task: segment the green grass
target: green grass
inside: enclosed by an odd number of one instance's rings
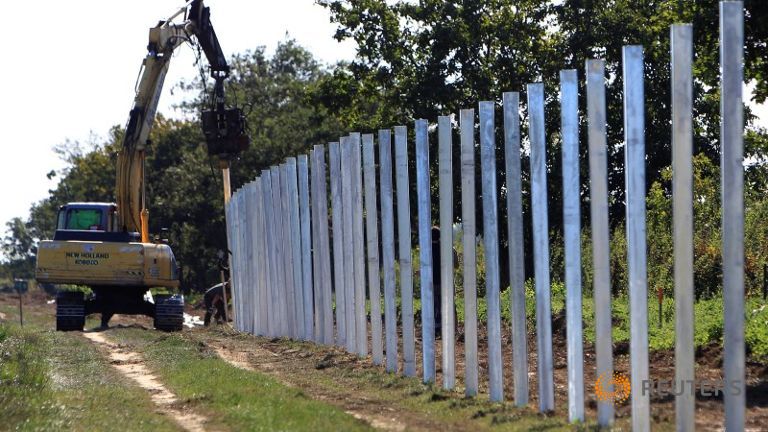
[[[768,357],[768,303],[757,297],[748,297],[745,302],[745,340],[747,351],[753,360],[765,362]],[[705,346],[712,343],[721,343],[723,335],[723,303],[722,296],[716,296],[711,298],[698,300],[694,305],[694,339],[696,347]],[[652,350],[673,349],[675,341],[675,310],[674,299],[668,296],[663,298],[661,318],[661,325],[659,325],[659,310],[657,296],[648,296],[649,347]],[[629,342],[629,302],[627,294],[612,299],[612,309],[613,323],[612,334],[614,342]],[[585,294],[582,300],[583,310],[583,328],[586,341],[594,343],[595,337],[594,312],[594,300],[590,294]],[[552,316],[563,313],[565,306],[565,286],[560,282],[553,282],[551,287]],[[531,279],[525,283],[526,293],[526,313],[529,327],[535,325],[535,290]],[[501,292],[502,318],[506,323],[511,322],[510,307],[510,290],[508,288]],[[487,306],[485,297],[478,296],[478,319],[482,321],[487,320]],[[464,322],[464,306],[462,296],[457,296],[455,300],[458,322]]]
[[[0,323],[0,405],[3,413],[0,430],[37,431],[42,430],[108,431],[117,429],[139,431],[174,431],[179,429],[171,420],[155,413],[149,396],[144,390],[134,387],[115,371],[93,345],[74,333],[57,333],[37,325],[32,315],[22,329],[16,324]]]
[[[194,342],[180,334],[168,334],[132,328],[111,330],[108,336],[143,353],[148,365],[179,399],[190,404],[211,419],[211,426],[236,430],[313,430],[344,431],[369,430],[366,425],[335,407],[310,399],[300,390],[284,386],[271,377],[233,367],[221,359],[204,344]]]

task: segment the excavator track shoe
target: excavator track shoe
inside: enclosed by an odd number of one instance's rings
[[[184,311],[184,301],[183,296],[177,294],[175,295],[154,295],[155,308],[154,325],[156,329],[164,331],[181,331],[183,326],[184,319],[183,315]]]
[[[85,301],[83,292],[66,291],[62,291],[57,294],[56,301],[56,331],[82,331],[85,323]]]

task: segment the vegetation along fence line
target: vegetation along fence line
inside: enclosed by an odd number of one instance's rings
[[[415,161],[410,158],[407,126],[381,130],[377,135],[354,133],[262,172],[260,176],[235,192],[226,209],[237,330],[256,334],[334,344],[360,356],[372,355],[372,362],[395,374],[402,360],[404,376],[416,376],[413,239],[409,190],[411,168],[415,166],[418,264],[423,381],[436,382],[436,330],[441,331],[443,388],[456,387],[454,313],[453,116],[440,116],[437,122],[438,156],[429,155],[430,126],[426,119],[414,120]],[[520,94],[507,91],[502,98],[504,157],[509,263],[500,263],[499,254],[496,165],[496,101],[479,101],[477,125],[473,108],[461,110],[458,117],[463,259],[465,374],[462,381],[468,397],[478,394],[478,321],[475,207],[478,198],[474,173],[480,168],[487,324],[489,399],[504,400],[501,307],[510,308],[514,401],[519,407],[529,404],[525,306],[521,161]],[[728,430],[742,430],[745,421],[743,137],[742,91],[743,71],[743,3],[729,0],[720,4],[722,184],[723,214],[724,377],[734,391],[725,393],[725,425]],[[633,431],[650,429],[650,400],[642,385],[649,379],[647,284],[644,86],[643,46],[634,45],[623,48],[627,267],[629,272],[631,400]],[[683,23],[671,27],[675,320],[675,380],[686,382],[694,378],[693,304],[692,85],[692,26]],[[583,357],[579,169],[579,103],[577,70],[563,70],[560,75],[563,205],[568,365],[568,406],[570,421],[584,421],[585,409]],[[588,133],[596,366],[595,377],[613,377],[608,207],[605,69],[603,59],[586,61],[586,122]],[[526,86],[533,232],[538,399],[540,411],[554,410],[554,395],[545,124],[545,85],[535,82]],[[676,422],[679,430],[693,431],[695,394],[684,392],[676,397]],[[499,273],[501,264],[510,266],[510,304],[501,304]],[[597,406],[597,424],[608,425],[614,421],[612,401],[599,399]],[[439,230],[432,226],[431,199],[439,199]],[[479,126],[479,168],[476,164],[475,127]],[[437,171],[438,187],[430,185],[430,170]]]

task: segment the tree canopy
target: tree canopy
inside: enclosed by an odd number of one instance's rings
[[[292,39],[282,42],[270,57],[263,46],[232,56],[232,76],[227,85],[228,97],[246,110],[252,145],[233,165],[233,187],[237,188],[271,165],[353,131],[369,132],[402,124],[411,127],[414,119],[425,118],[434,123],[438,115],[457,114],[461,108],[476,108],[480,100],[499,100],[503,91],[521,91],[523,137],[526,136],[525,84],[539,81],[545,83],[550,209],[550,226],[556,239],[562,220],[560,173],[558,74],[560,69],[577,69],[583,96],[584,61],[591,58],[605,58],[608,112],[610,219],[616,233],[623,225],[623,131],[621,49],[626,44],[643,44],[645,57],[646,136],[650,224],[660,228],[669,222],[665,215],[671,191],[669,169],[671,159],[669,25],[679,22],[693,22],[695,38],[695,151],[697,155],[697,187],[717,188],[716,169],[719,157],[719,62],[717,1],[645,0],[433,0],[405,1],[351,0],[317,0],[337,26],[336,39],[353,39],[359,48],[353,60],[325,66]],[[225,248],[221,176],[206,153],[197,119],[205,96],[206,81],[199,79],[179,84],[193,96],[183,105],[192,120],[157,119],[147,156],[147,188],[152,233],[168,227],[170,240],[183,269],[183,285],[199,289],[217,281],[216,252]],[[57,207],[69,201],[113,201],[115,154],[123,129],[115,125],[106,138],[85,144],[68,141],[56,148],[68,167],[54,174],[60,181],[47,198],[33,205],[27,219],[15,219],[8,225],[3,247],[7,267],[14,263],[32,269],[36,240],[52,237]],[[756,102],[768,100],[768,2],[746,0],[745,5],[745,82],[754,83]],[[768,133],[748,115],[745,140],[747,204],[761,209],[768,178],[765,162],[768,150]],[[582,195],[589,197],[586,127],[581,127]],[[697,207],[697,217],[706,217],[709,224],[718,224],[716,191],[701,191],[713,207],[708,210]],[[527,151],[523,152],[524,190],[529,190]],[[648,247],[657,256],[668,255],[663,242]],[[767,259],[762,252],[754,254],[756,267]],[[499,185],[504,185],[503,163],[498,164]],[[585,97],[580,97],[580,112],[585,113]],[[431,139],[432,154],[436,154],[437,139]],[[506,224],[500,224],[501,238],[505,238]],[[557,267],[557,250],[553,250],[553,266]],[[528,200],[524,198],[525,213],[529,219]],[[588,227],[587,207],[581,213]],[[500,216],[505,216],[505,206],[500,205]]]

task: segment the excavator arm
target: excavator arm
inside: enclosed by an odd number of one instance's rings
[[[248,146],[244,117],[240,109],[227,109],[225,105],[224,81],[229,75],[230,70],[210,20],[210,9],[203,6],[203,0],[193,0],[171,17],[150,29],[147,55],[143,61],[141,74],[122,145],[118,154],[116,180],[116,196],[118,208],[118,228],[123,231],[141,232],[142,242],[149,242],[148,225],[148,212],[146,208],[144,165],[149,136],[154,120],[165,78],[174,50],[184,42],[198,43],[205,54],[210,66],[211,76],[215,79],[214,91],[210,107],[202,113],[204,131],[210,155],[217,156],[225,162]],[[172,19],[186,12],[186,20],[179,24],[173,24]]]

